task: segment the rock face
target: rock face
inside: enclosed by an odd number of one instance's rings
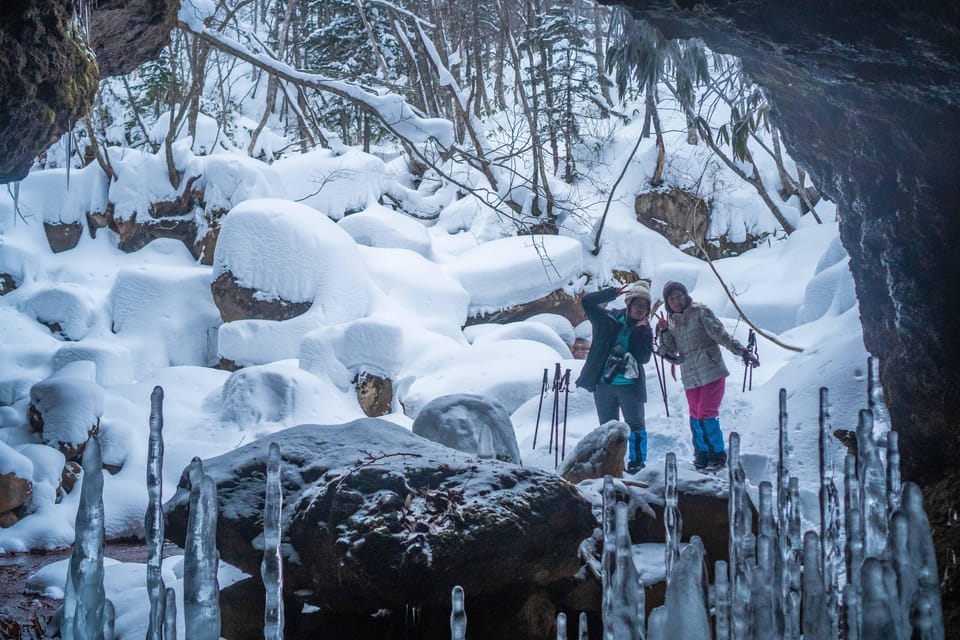
[[[257,290],[239,285],[235,280],[232,273],[227,271],[216,278],[211,285],[213,299],[219,310],[222,320],[226,322],[243,319],[251,319],[284,320],[303,314],[309,309],[312,303],[308,302],[292,302],[280,298],[269,300],[257,295]]]
[[[0,120],[0,183],[20,180],[26,175],[34,159],[89,110],[101,77],[126,73],[156,55],[169,38],[179,4],[176,0],[104,0],[90,3],[89,46],[81,30],[75,28],[74,0],[18,0],[5,3],[0,23]]]
[[[27,173],[34,158],[86,113],[97,89],[99,77],[96,61],[73,25],[73,0],[22,0],[5,4],[0,24],[0,107],[0,183],[22,179]]]
[[[560,288],[544,297],[492,313],[475,316],[467,319],[465,326],[486,323],[506,323],[523,320],[540,314],[547,313],[561,315],[571,322],[574,326],[587,319],[580,303],[582,291],[572,296]]]
[[[222,559],[256,576],[263,553],[252,545],[261,533],[264,469],[269,441],[277,441],[281,449],[284,498],[283,528],[288,558],[295,553],[298,561],[284,563],[284,588],[287,594],[320,607],[332,615],[365,615],[385,608],[402,617],[406,604],[423,606],[424,616],[442,609],[448,617],[450,588],[461,583],[474,603],[493,596],[517,603],[535,602],[578,571],[577,547],[596,527],[590,505],[571,484],[552,474],[492,460],[486,461],[437,445],[389,422],[372,418],[334,426],[303,425],[282,431],[204,463],[204,470],[217,482],[220,519],[217,529],[217,545]],[[186,473],[174,497],[165,505],[168,537],[180,543],[184,541],[189,495]]]
[[[960,348],[960,329],[952,305],[960,270],[960,254],[952,246],[960,235],[960,218],[956,217],[955,193],[960,155],[956,133],[960,128],[960,50],[957,45],[960,4],[947,0],[919,3],[835,3],[824,0],[802,3],[779,0],[759,4],[721,1],[689,2],[627,0],[620,2],[660,28],[667,37],[700,37],[714,50],[742,57],[744,69],[768,94],[789,152],[839,208],[843,243],[851,258],[867,349],[881,358],[881,374],[895,427],[900,431],[904,476],[922,483],[936,480],[954,461],[960,410],[960,369],[955,365]]]
[[[90,18],[90,43],[97,57],[102,77],[126,75],[144,61],[154,59],[169,40],[170,31],[175,23],[179,2],[175,0],[98,0],[92,7]]]
[[[483,428],[489,429],[491,453],[498,459],[519,464],[521,460],[513,424],[504,407],[494,399],[475,394],[453,394],[433,399],[419,412],[412,426],[413,433],[457,450],[480,455]]]

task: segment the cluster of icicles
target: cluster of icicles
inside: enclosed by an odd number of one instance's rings
[[[681,546],[682,522],[678,506],[676,455],[666,455],[664,511],[666,602],[646,616],[643,585],[634,564],[623,487],[607,475],[603,488],[603,550],[599,560],[587,564],[602,581],[603,640],[834,640],[938,640],[944,637],[938,575],[930,527],[917,485],[900,482],[897,432],[891,431],[874,360],[869,363],[868,408],[860,411],[856,437],[858,455],[846,455],[843,467],[844,518],[834,477],[827,389],[820,389],[820,530],[802,531],[799,484],[788,470],[789,449],[785,390],[780,391],[779,454],[776,484],[760,482],[756,527],[741,460],[739,434],[729,434],[729,559],[714,562],[714,584],[709,583],[704,547],[697,535]],[[113,609],[103,592],[104,529],[100,449],[96,437],[91,437],[83,452],[83,483],[61,620],[61,637],[67,640],[113,640]],[[191,496],[184,554],[183,599],[186,639],[218,640],[220,629],[216,544],[217,506],[215,485],[196,457],[190,467]],[[173,589],[164,586],[159,567],[164,536],[160,480],[163,456],[161,387],[152,393],[147,481],[149,501],[144,524],[148,550],[147,585],[151,605],[147,640],[175,640],[177,614]],[[284,618],[282,594],[280,450],[273,442],[268,452],[264,515],[264,551],[260,574],[266,589],[264,639],[283,639]],[[464,589],[456,585],[451,594],[450,638],[464,640],[468,631]],[[568,639],[567,614],[560,612],[556,620],[557,640]],[[588,639],[587,615],[579,614],[577,638]]]

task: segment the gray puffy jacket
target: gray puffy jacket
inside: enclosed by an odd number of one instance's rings
[[[720,344],[739,356],[743,354],[745,347],[725,330],[721,322],[709,308],[698,303],[692,303],[679,313],[670,313],[669,318],[669,330],[663,332],[660,337],[660,350],[672,355],[678,355],[684,359],[680,366],[684,389],[688,390],[699,387],[729,375],[720,353]]]

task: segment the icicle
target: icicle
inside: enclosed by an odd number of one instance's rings
[[[104,573],[103,560],[105,524],[102,495],[103,483],[101,450],[97,436],[90,436],[85,445],[82,455],[83,478],[75,526],[75,540],[70,560],[65,589],[61,634],[62,640],[99,640],[103,638],[105,597],[103,582]]]
[[[783,631],[777,623],[775,593],[775,562],[774,539],[769,536],[761,534],[758,538],[757,545],[757,565],[753,575],[750,597],[750,607],[752,633],[750,637],[754,640],[780,640],[783,636]]]
[[[887,485],[886,470],[873,434],[874,420],[872,412],[868,410],[860,410],[857,432],[858,454],[858,475],[860,490],[860,508],[863,520],[864,544],[865,557],[880,557],[884,556],[887,533]]]
[[[557,631],[556,640],[567,640],[567,625],[566,614],[563,612],[559,612],[556,619]]]
[[[863,560],[863,538],[861,533],[861,515],[859,509],[853,508],[846,511],[846,530],[847,534],[846,547],[846,560],[847,584],[853,586],[859,595],[860,589],[860,570]]]
[[[773,499],[772,495],[773,489],[771,482],[764,481],[759,484],[759,535],[774,538],[777,534],[777,524],[774,518],[773,509]]]
[[[108,599],[104,599],[103,622],[103,638],[106,640],[113,640],[116,638],[115,629],[115,617],[116,619],[114,604]]]
[[[799,479],[796,477],[790,477],[788,484],[789,507],[788,510],[789,519],[786,525],[787,530],[788,552],[792,555],[798,555],[802,554],[803,541],[802,532],[802,506],[799,488]]]
[[[844,617],[844,622],[841,632],[841,637],[845,640],[860,640],[860,614],[859,599],[857,593],[857,588],[851,584],[846,584],[843,589]]]
[[[918,589],[917,600],[928,604],[931,627],[935,638],[943,638],[943,622],[942,607],[939,590],[939,577],[929,521],[923,507],[922,492],[915,483],[907,482],[903,486],[901,499],[902,509],[908,520],[908,547],[911,563],[917,569]],[[927,612],[923,611],[921,619],[925,619]]]
[[[72,140],[71,129],[69,128],[65,135],[66,137],[66,157],[65,161],[66,177],[66,189],[69,193],[70,185],[70,177],[72,161]]]
[[[578,636],[578,640],[589,640],[588,620],[587,615],[584,611],[579,614]]]
[[[728,455],[729,479],[728,515],[730,526],[729,559],[731,602],[730,618],[731,622],[730,635],[731,640],[747,640],[749,631],[749,608],[751,575],[755,546],[755,538],[752,532],[752,517],[749,499],[746,492],[744,471],[740,463],[740,438],[738,433],[732,432],[729,437]]]
[[[467,617],[465,611],[465,596],[463,588],[458,585],[453,587],[451,594],[452,603],[450,619],[451,636],[451,640],[465,640],[466,636],[467,622]]]
[[[200,458],[194,458],[188,472],[192,484],[185,547],[183,587],[184,591],[184,618],[186,625],[186,637],[192,640],[218,640],[220,631],[219,591],[217,576],[219,556],[216,546],[217,501],[216,486],[211,478],[203,473]]]
[[[860,510],[860,486],[857,477],[857,460],[855,456],[849,454],[845,456],[844,465],[844,504],[847,511],[853,509]],[[863,534],[862,528],[857,534],[862,538]],[[847,528],[847,536],[849,537],[850,532]],[[848,575],[848,584],[850,581],[850,576]],[[848,524],[845,520],[845,528]]]
[[[796,550],[791,553],[785,566],[783,580],[786,587],[785,599],[783,604],[784,628],[784,640],[799,640],[801,636],[800,616],[803,593],[802,580],[802,550]],[[819,563],[819,558],[815,558],[815,563]]]
[[[891,517],[888,532],[889,538],[888,551],[893,568],[897,577],[898,587],[897,599],[900,618],[898,622],[898,637],[910,638],[910,611],[918,590],[918,581],[917,568],[912,564],[909,548],[909,520],[904,510],[896,510]]]
[[[150,607],[146,640],[161,640],[164,616],[165,588],[161,573],[162,554],[164,537],[164,523],[162,505],[162,474],[164,447],[162,434],[163,424],[162,406],[163,402],[163,389],[156,385],[151,395],[151,410],[149,420],[148,458],[146,477],[148,500],[144,521],[145,536],[147,549],[146,584]]]
[[[781,533],[785,528],[785,523],[781,523],[779,528],[774,513],[773,485],[769,482],[765,481],[759,484],[759,503],[758,507],[759,515],[758,531],[760,540],[767,539],[771,545],[772,563],[767,579],[771,581],[770,586],[774,588],[773,599],[771,603],[773,615],[777,621],[777,627],[782,626],[784,604],[787,597],[787,582],[785,578],[784,569],[789,559],[789,548],[784,549],[786,558],[781,553],[781,549],[778,544],[781,539],[786,540]]]
[[[879,359],[871,356],[868,360],[868,407],[871,411],[874,417],[874,424],[875,430],[871,433],[875,437],[885,434],[891,429],[891,423],[888,410],[885,401],[885,396],[879,373]]]
[[[264,549],[261,567],[261,575],[265,589],[264,640],[282,640],[284,635],[283,578],[283,571],[281,549],[281,529],[282,503],[281,468],[280,448],[276,442],[271,442],[268,450],[264,512]]]
[[[862,589],[861,608],[862,613],[861,636],[862,640],[891,640],[895,638],[896,628],[890,610],[890,602],[892,594],[888,594],[884,577],[883,563],[879,558],[869,557],[864,560],[861,571],[861,585]]]
[[[628,515],[629,507],[625,502],[616,503],[615,532],[616,563],[613,575],[613,602],[612,606],[613,626],[613,637],[617,640],[645,640],[644,607],[642,596],[642,587],[633,561],[632,548],[628,527]]]
[[[821,387],[820,392],[819,421],[820,487],[820,519],[822,543],[820,547],[821,555],[821,573],[825,588],[827,613],[830,619],[831,629],[830,638],[836,637],[839,605],[839,569],[841,565],[843,554],[840,541],[842,523],[838,491],[834,479],[834,469],[832,457],[832,439],[829,408],[829,397],[827,388]]]
[[[616,640],[615,636],[613,607],[615,599],[613,577],[616,565],[615,524],[616,494],[612,477],[608,475],[604,477],[602,511],[603,543],[603,550],[601,558],[601,567],[603,636],[605,640]]]
[[[672,577],[672,570],[680,554],[679,547],[682,531],[682,518],[678,506],[677,470],[675,453],[669,451],[666,455],[665,468],[665,501],[664,514],[665,536],[665,557],[666,579],[668,587]]]
[[[174,588],[168,587],[165,590],[165,599],[163,629],[163,640],[176,640],[177,636],[177,615],[176,594]]]
[[[777,484],[776,488],[777,494],[778,519],[781,524],[780,539],[780,549],[788,549],[786,537],[786,525],[789,521],[789,470],[787,462],[789,455],[788,428],[788,417],[786,407],[786,389],[780,388],[779,394],[778,439],[778,449]]]
[[[827,612],[827,600],[826,589],[820,569],[820,553],[818,535],[813,531],[808,531],[804,537],[804,556],[802,584],[803,603],[802,612],[803,640],[831,640],[836,636],[833,632],[832,623]]]
[[[665,605],[667,622],[669,630],[669,637],[687,640],[708,640],[712,637],[709,619],[707,579],[703,546],[699,536],[692,536],[689,543],[683,549],[674,571],[674,578],[667,586]]]
[[[648,622],[648,630],[647,640],[672,640],[675,636],[672,635],[672,631],[668,633],[668,624],[667,615],[665,606],[655,608],[651,611]]]
[[[890,431],[887,436],[887,448],[886,469],[887,473],[886,477],[887,481],[887,505],[888,513],[892,513],[898,509],[900,505],[901,482],[900,467],[900,459],[898,439],[898,433],[895,431]]]
[[[714,592],[715,596],[714,611],[715,609],[715,628],[716,640],[729,640],[730,634],[730,595],[728,575],[728,567],[726,561],[718,560],[715,564],[714,574],[715,580]]]

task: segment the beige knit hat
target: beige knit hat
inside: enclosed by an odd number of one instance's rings
[[[643,280],[630,284],[624,293],[626,305],[629,306],[634,299],[639,298],[645,299],[649,305],[652,301],[652,297],[650,291],[649,284]]]

